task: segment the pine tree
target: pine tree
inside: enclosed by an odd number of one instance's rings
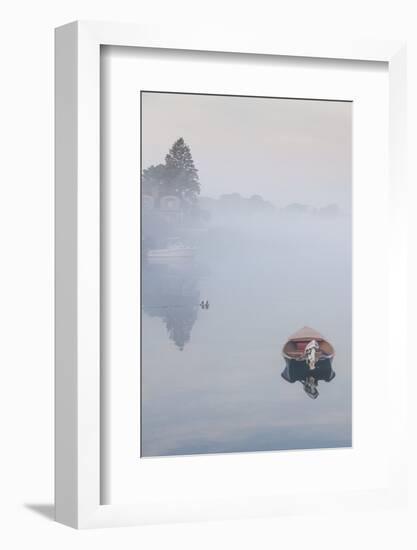
[[[165,165],[167,172],[167,177],[172,193],[180,197],[183,201],[192,205],[197,201],[197,196],[200,192],[200,186],[198,172],[194,164],[190,149],[181,136],[172,146],[165,158]]]

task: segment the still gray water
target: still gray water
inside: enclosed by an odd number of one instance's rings
[[[196,252],[189,258],[142,259],[142,419],[141,456],[343,447],[351,446],[351,247],[350,216],[339,213],[329,217],[303,213],[284,213],[280,211],[264,216],[219,217],[217,221],[184,236]],[[300,382],[289,383],[280,376],[285,366],[281,351],[288,336],[303,326],[311,326],[323,334],[336,350],[333,366],[336,376],[331,382],[319,381],[319,397],[314,400],[307,396]],[[208,301],[208,309],[200,307],[201,300]]]

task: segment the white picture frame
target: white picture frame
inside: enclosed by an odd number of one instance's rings
[[[288,42],[275,37],[242,35],[198,29],[186,34],[163,28],[151,28],[125,24],[76,22],[56,29],[56,369],[56,520],[76,528],[128,525],[158,521],[158,509],[149,505],[150,514],[133,504],[119,505],[102,505],[100,496],[101,430],[100,372],[100,62],[100,46],[106,45],[271,55],[387,62],[389,67],[390,175],[390,192],[392,197],[393,241],[405,242],[406,225],[405,216],[406,207],[404,171],[405,131],[405,44],[399,41]],[[405,452],[401,443],[405,419],[404,387],[387,404],[398,428],[398,447],[391,458],[392,474],[383,496],[379,490],[358,495],[311,495],[305,497],[304,504],[319,508],[329,505],[344,508],[378,502],[389,505],[404,498],[406,482],[404,468]],[[284,513],[297,507],[297,497],[289,495],[285,502],[266,499],[247,504],[243,502],[231,513],[226,509],[217,509],[214,517],[220,518]],[[400,247],[390,262],[395,262],[396,280],[406,282],[405,250]],[[406,322],[405,297],[403,292],[395,303],[391,304],[390,315]],[[213,517],[213,510],[203,507],[195,519]],[[165,515],[162,520],[185,519],[173,511],[170,518]]]

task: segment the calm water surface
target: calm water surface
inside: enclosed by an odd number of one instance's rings
[[[194,259],[144,261],[142,267],[142,456],[341,447],[351,446],[351,252],[350,225],[347,219],[323,220],[313,218],[284,217],[279,220],[218,225],[191,237],[197,247]],[[280,351],[288,336],[305,325],[315,328],[333,344],[337,353],[332,364],[337,376],[330,382],[320,381],[318,387],[320,394],[315,401],[306,395],[300,382],[288,383],[280,375],[286,365]],[[209,309],[200,309],[200,300],[209,300]]]

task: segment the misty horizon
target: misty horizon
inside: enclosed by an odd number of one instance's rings
[[[217,198],[224,194],[238,192],[244,196],[258,194],[278,208],[297,203],[318,207],[336,204],[345,211],[350,211],[351,199],[351,151],[352,129],[351,124],[352,104],[348,102],[203,95],[150,92],[141,92],[142,140],[142,169],[162,163],[169,149],[178,138],[182,137],[191,150],[199,175],[202,196]]]
[[[201,194],[198,198],[203,200],[206,199],[218,201],[224,197],[233,194],[237,194],[243,199],[247,200],[257,196],[261,197],[263,200],[273,206],[277,211],[284,210],[295,205],[299,205],[308,207],[317,210],[327,207],[336,205],[340,210],[340,212],[348,212],[345,210],[340,205],[336,203],[325,202],[313,206],[304,202],[292,202],[285,204],[278,205],[267,199],[261,195],[257,194],[247,195],[243,195],[239,193],[225,193],[217,196],[205,194]]]

